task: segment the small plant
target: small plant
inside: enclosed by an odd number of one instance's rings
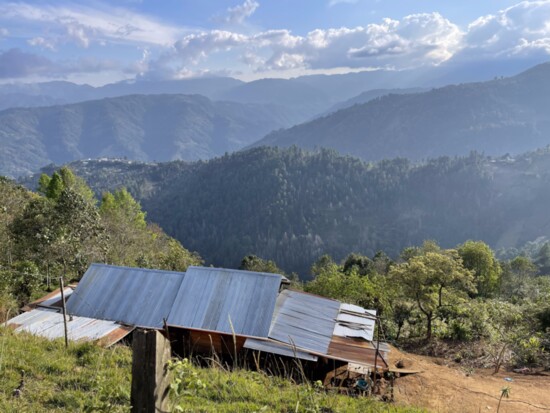
[[[170,387],[170,391],[175,400],[176,400],[174,410],[177,411],[183,411],[183,407],[179,404],[183,397],[188,396],[196,396],[201,390],[205,390],[207,386],[200,378],[195,368],[187,358],[169,361],[167,365],[168,370],[172,373],[173,377]]]
[[[511,392],[511,388],[508,386],[501,389],[501,394],[499,400],[499,402],[497,408],[497,413],[498,413],[500,408],[501,402],[503,398],[509,398]]]

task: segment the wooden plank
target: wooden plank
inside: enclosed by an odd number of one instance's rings
[[[167,371],[166,365],[171,355],[170,343],[159,331],[153,330],[143,330],[139,329],[134,332],[133,343],[132,377],[131,392],[131,413],[151,413],[166,412],[170,411],[169,406],[168,394],[170,381],[170,376]]]

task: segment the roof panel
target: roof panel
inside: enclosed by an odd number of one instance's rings
[[[332,337],[340,305],[338,301],[333,300],[305,293],[288,290],[284,290],[279,295],[271,329],[269,333],[269,338],[295,346],[301,349],[323,354],[327,354]]]
[[[102,344],[107,346],[115,343],[132,331],[132,329],[111,321],[99,320],[85,317],[71,316],[67,323],[69,341],[90,341],[101,340]],[[64,328],[63,315],[56,310],[40,308],[22,314],[8,321],[8,325],[14,327],[16,332],[23,331],[50,339],[64,338]]]
[[[178,293],[168,319],[168,325],[214,331],[231,334],[252,337],[267,337],[281,281],[283,276],[275,274],[202,267],[189,267]]]
[[[378,368],[387,368],[388,366],[383,353],[380,351],[377,358],[376,353],[376,349],[372,347],[372,343],[359,339],[349,338],[334,336],[329,348],[328,355],[329,357],[346,361],[351,362],[374,366],[375,358]]]
[[[121,322],[126,324],[149,328],[161,328],[163,324],[163,319],[168,317],[176,295],[185,276],[185,273],[114,266],[99,264],[92,264],[82,278],[67,304],[67,312],[76,316]]]
[[[310,361],[317,361],[318,357],[305,352],[300,351],[294,348],[279,343],[272,340],[263,340],[248,338],[245,343],[243,347],[253,350],[269,353],[277,354],[289,357],[297,358]]]

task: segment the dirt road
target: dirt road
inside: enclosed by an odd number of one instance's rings
[[[434,412],[456,412],[465,413],[496,412],[503,387],[510,387],[510,397],[502,399],[499,413],[513,413],[550,412],[550,375],[527,375],[502,371],[494,376],[491,370],[485,370],[465,371],[453,362],[447,365],[442,361],[432,358],[404,353],[392,348],[390,360],[393,364],[398,360],[405,360],[409,368],[423,371],[420,373],[403,377],[396,380],[395,397],[397,403],[422,407]]]

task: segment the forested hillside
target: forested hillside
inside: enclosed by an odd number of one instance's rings
[[[170,237],[159,227],[146,221],[146,215],[137,201],[124,188],[102,193],[101,202],[97,200],[88,186],[68,168],[62,168],[50,175],[43,174],[40,178],[36,194],[0,176],[0,320],[4,320],[7,315],[16,313],[18,308],[57,285],[60,275],[67,281],[79,280],[91,263],[96,262],[184,271],[189,265],[199,265],[202,261],[199,256],[186,250],[178,241]]]
[[[241,148],[253,142],[272,130],[294,124],[299,119],[292,110],[273,105],[243,104],[232,102],[214,102],[199,95],[134,95],[61,106],[7,110],[0,112],[0,175],[16,176],[35,172],[40,168],[52,162],[60,164],[79,159],[106,157],[127,157],[134,160],[155,160],[164,161],[178,159],[194,160],[208,158]]]
[[[191,249],[199,252],[206,262],[236,268],[244,255],[253,254],[273,260],[288,272],[294,271],[307,278],[311,263],[326,252],[339,261],[352,251],[372,256],[380,249],[394,257],[405,247],[422,243],[425,239],[433,239],[445,246],[452,246],[470,239],[484,240],[494,248],[517,247],[540,237],[550,236],[550,225],[546,207],[550,201],[550,154],[547,149],[513,158],[492,159],[475,154],[460,158],[441,157],[418,165],[403,159],[386,160],[378,163],[367,163],[326,150],[310,153],[297,149],[259,148],[203,162],[176,162],[144,165],[123,161],[79,162],[70,166],[88,181],[97,193],[124,185],[140,200],[150,219]],[[30,187],[37,185],[29,180]]]
[[[370,161],[398,157],[417,160],[440,156],[466,155],[472,150],[499,156],[509,153],[516,154],[548,145],[550,141],[550,113],[547,109],[550,105],[550,63],[545,63],[513,77],[486,82],[455,85],[437,89],[424,93],[385,96],[360,105],[353,106],[316,120],[284,130],[273,132],[253,146],[263,145],[285,147],[293,145],[308,149],[326,147]]]

